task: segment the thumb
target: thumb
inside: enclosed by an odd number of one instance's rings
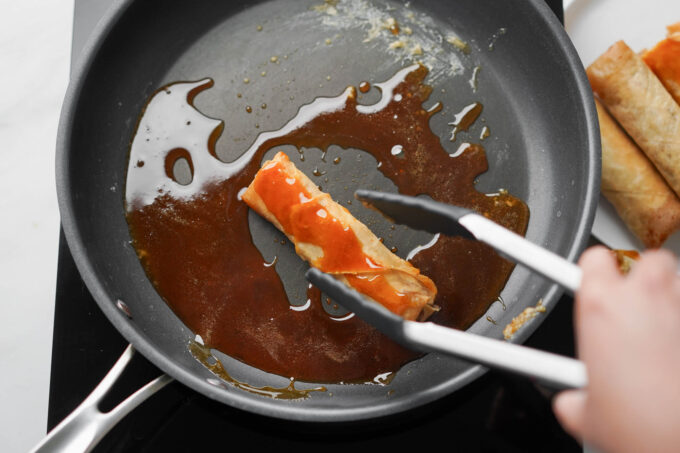
[[[583,433],[586,393],[584,390],[568,390],[560,393],[553,399],[553,410],[558,420],[565,430],[575,438],[580,441],[583,437]]]

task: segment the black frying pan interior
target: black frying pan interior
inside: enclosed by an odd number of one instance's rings
[[[128,148],[142,107],[156,89],[173,81],[214,78],[215,86],[197,97],[196,106],[206,115],[226,121],[225,131],[218,144],[218,155],[230,161],[249,146],[259,132],[279,128],[296,113],[298,107],[320,96],[336,96],[348,85],[385,80],[414,58],[395,59],[383,46],[364,43],[367,28],[335,30],[299,19],[320,1],[273,0],[269,2],[152,0],[118,2],[99,26],[68,91],[60,127],[57,163],[59,201],[65,233],[81,274],[103,311],[129,341],[156,365],[185,384],[219,401],[253,412],[292,420],[323,421],[356,420],[392,414],[419,406],[456,390],[484,372],[480,367],[433,353],[404,367],[388,387],[373,385],[330,385],[328,391],[305,400],[285,401],[254,395],[232,387],[210,384],[211,373],[190,356],[186,343],[194,337],[158,296],[145,274],[130,243],[123,202]],[[559,22],[542,1],[459,0],[454,2],[420,1],[408,4],[415,13],[427,15],[444,34],[454,32],[473,47],[469,55],[458,53],[464,70],[459,74],[432,73],[429,80],[434,88],[430,104],[440,100],[445,106],[430,124],[452,151],[447,123],[460,108],[474,101],[484,104],[483,121],[470,131],[472,137],[484,123],[491,128],[491,136],[483,142],[491,169],[479,178],[478,189],[487,193],[505,189],[527,201],[531,211],[527,238],[573,260],[585,245],[593,219],[599,185],[599,142],[591,95],[581,65]],[[517,266],[502,295],[508,309],[494,303],[489,311],[497,326],[481,318],[470,331],[500,338],[503,326],[526,307],[542,300],[549,311],[559,297],[559,288]],[[322,187],[341,201],[359,187],[387,189],[392,184],[376,170],[370,154],[330,147],[327,160],[341,155],[342,163],[330,169]],[[266,258],[277,255],[283,264],[280,273],[292,300],[299,294],[305,268],[290,246],[272,246],[273,227],[255,216],[250,217],[253,239]],[[254,385],[287,386],[287,378],[272,376],[223,355],[219,356],[234,377]],[[307,174],[322,163],[320,150],[304,150],[305,162],[300,161],[296,148],[284,149]],[[406,230],[393,239],[401,254],[427,238]],[[512,340],[522,342],[541,322],[538,317]],[[115,307],[118,300],[125,301],[132,315],[131,320]],[[370,215],[356,202],[349,207],[360,219]],[[389,225],[378,217],[374,218],[378,235]],[[404,4],[377,2],[398,11],[405,9]],[[474,91],[471,84],[473,67],[480,66]],[[255,111],[247,115],[244,105],[250,105]]]

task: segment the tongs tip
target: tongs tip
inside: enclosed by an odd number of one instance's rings
[[[347,309],[355,313],[360,317],[377,327],[383,332],[394,339],[400,339],[403,334],[402,329],[403,319],[378,303],[367,298],[363,295],[339,280],[332,275],[324,272],[316,268],[311,268],[306,271],[305,276],[308,281],[318,288],[333,300]]]
[[[469,230],[458,223],[461,218],[474,212],[467,209],[438,202],[426,197],[405,196],[401,194],[361,189],[357,189],[354,196],[365,205],[379,211],[388,218],[396,223],[406,225],[419,230],[424,230],[435,234],[441,232],[448,235],[460,236],[470,239],[475,239]]]

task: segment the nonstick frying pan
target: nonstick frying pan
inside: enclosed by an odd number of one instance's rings
[[[150,0],[143,1],[117,1],[96,29],[73,75],[62,113],[57,150],[57,183],[60,209],[65,236],[85,283],[107,317],[133,346],[164,372],[204,395],[240,409],[274,417],[302,421],[335,422],[375,418],[409,410],[455,391],[483,373],[484,368],[432,353],[404,366],[387,388],[377,385],[328,385],[328,391],[300,400],[280,400],[256,395],[222,383],[190,354],[186,344],[195,337],[164,303],[147,278],[130,241],[123,200],[129,144],[145,102],[160,87],[173,81],[214,78],[215,86],[196,98],[196,107],[208,116],[225,120],[226,128],[217,145],[220,158],[232,160],[247,147],[260,131],[280,128],[301,106],[319,96],[338,95],[346,85],[385,80],[405,64],[376,43],[362,44],[366,32],[360,21],[339,31],[307,21],[317,1],[272,0],[267,2]],[[432,18],[434,28],[452,31],[473,46],[473,52],[457,56],[463,71],[431,71],[432,99],[441,100],[446,108],[432,119],[432,129],[446,139],[447,125],[456,109],[475,101],[484,104],[484,120],[493,133],[485,142],[490,170],[478,178],[478,190],[492,193],[502,188],[528,202],[531,214],[526,238],[574,261],[587,242],[596,207],[600,173],[598,129],[591,93],[579,60],[560,23],[541,0],[527,1],[462,0],[454,2],[421,1],[408,4],[375,2]],[[469,331],[501,339],[503,326],[526,307],[542,301],[549,312],[560,296],[560,288],[517,266],[502,294],[507,310],[496,303],[488,310],[496,325],[482,317]],[[270,375],[217,353],[232,376],[253,385],[287,386],[288,378]],[[283,280],[303,279],[304,267],[300,263],[279,271]],[[254,219],[251,225],[254,242],[272,232],[271,227]],[[538,316],[511,339],[522,343],[540,323]],[[253,106],[269,105],[252,116],[245,115],[236,93]],[[389,186],[376,172],[354,184]],[[366,168],[366,159],[351,159],[347,174]],[[286,55],[274,67],[270,57]],[[283,255],[292,250],[267,251]],[[323,20],[338,19],[328,13]]]

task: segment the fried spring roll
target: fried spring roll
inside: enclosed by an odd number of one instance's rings
[[[241,197],[248,205],[284,233],[295,245],[297,254],[315,267],[334,276],[355,289],[380,303],[393,312],[409,320],[423,320],[436,310],[433,304],[436,294],[436,287],[432,281],[411,264],[389,251],[367,227],[352,216],[348,210],[332,200],[328,194],[320,191],[312,181],[295,167],[284,153],[280,152],[272,160],[265,162]]]
[[[680,201],[653,165],[608,113],[596,98],[596,104],[599,121],[602,146],[602,175],[601,190],[603,194],[612,204],[628,228],[649,248],[656,248],[662,245],[669,235],[680,227]]]
[[[668,33],[667,39],[660,42],[652,49],[644,53],[642,57],[644,61],[656,75],[678,104],[680,104],[680,22],[667,27]]]
[[[676,194],[680,194],[680,107],[645,63],[622,40],[612,46],[586,70],[592,87],[607,109],[653,163]]]

